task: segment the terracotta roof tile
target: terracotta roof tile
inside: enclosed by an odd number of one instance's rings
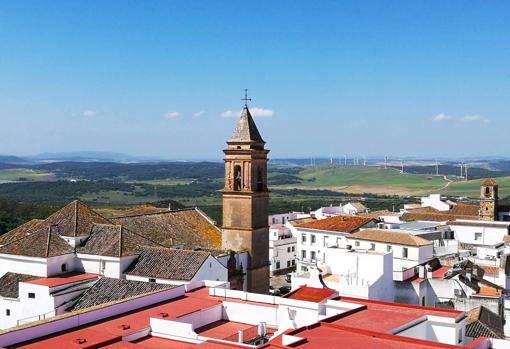
[[[115,224],[119,224],[132,231],[135,231],[147,238],[160,244],[167,246],[175,244],[182,244],[188,249],[204,248],[207,249],[222,249],[221,232],[207,216],[197,209],[186,209],[188,210],[169,211],[165,211],[128,216],[123,216],[112,219]]]
[[[38,225],[37,228],[24,237],[4,245],[0,247],[0,254],[7,254],[31,257],[39,257],[44,258],[58,256],[66,254],[74,253],[74,249],[59,235],[57,226]]]
[[[166,248],[143,247],[141,251],[139,258],[130,266],[126,272],[129,275],[175,280],[189,281],[193,278],[200,268],[210,255],[210,252],[185,250]]]
[[[419,247],[423,246],[432,245],[432,242],[410,233],[398,232],[393,231],[384,229],[367,229],[352,234],[349,238],[354,239],[360,240],[380,242],[394,244]]]
[[[24,237],[26,236],[38,226],[44,220],[34,219],[21,225],[14,229],[0,236],[0,245],[4,245]]]
[[[108,224],[95,224],[93,227],[89,238],[86,242],[84,246],[77,248],[78,253],[88,254],[101,256],[120,257],[137,255],[139,253],[138,249],[142,246],[159,246],[161,245],[129,230],[120,225]]]
[[[352,233],[375,219],[367,217],[355,216],[335,216],[329,218],[323,219],[301,224],[297,226],[298,228],[315,229],[320,230],[341,232],[348,233]]]

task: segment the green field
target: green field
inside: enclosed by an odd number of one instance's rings
[[[31,169],[26,169],[23,168],[19,169],[4,169],[0,170],[0,180],[7,181],[33,180],[50,180],[53,178],[53,174],[51,173],[39,171],[35,171]]]
[[[192,179],[175,179],[169,178],[167,179],[161,179],[153,180],[139,181],[127,182],[130,183],[143,183],[153,185],[186,185],[192,182],[194,180]]]
[[[372,166],[322,166],[318,167],[310,167],[303,170],[299,175],[302,179],[302,183],[297,185],[281,186],[288,187],[316,189],[328,189],[337,191],[357,193],[372,193],[385,194],[408,195],[416,195],[440,191],[448,182],[442,177],[438,177],[427,175],[400,173],[400,171],[393,168],[386,169]]]
[[[450,184],[445,190],[441,191],[441,193],[457,196],[464,196],[476,198],[480,197],[480,184],[481,180],[472,180],[465,182],[455,182]],[[498,184],[499,190],[499,196],[502,198],[510,196],[510,177],[497,177],[495,179]]]

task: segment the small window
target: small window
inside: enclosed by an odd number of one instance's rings
[[[328,247],[328,236],[324,236],[324,241],[323,245],[324,247]]]
[[[66,265],[65,263],[61,265],[61,272],[67,272],[67,263]]]
[[[10,316],[11,312],[10,313],[10,309],[6,309],[6,316]]]
[[[316,252],[315,251],[311,251],[311,259],[314,260],[316,259]]]
[[[303,233],[301,237],[301,239],[302,243],[306,243],[306,234]]]
[[[475,238],[474,236],[475,241],[481,241],[482,239],[482,233],[480,232],[475,232]]]
[[[315,244],[316,240],[316,237],[313,233],[311,236],[311,243],[314,244]]]
[[[303,259],[306,259],[306,250],[302,250],[302,254],[301,254]]]
[[[149,282],[155,283],[156,281],[156,279],[154,278],[149,278],[148,281]]]
[[[287,261],[287,268],[291,266],[291,261]]]
[[[30,292],[29,294],[28,292],[28,298],[33,299],[35,299],[35,293]]]
[[[276,269],[280,269],[280,261],[277,261],[276,264]]]
[[[295,260],[292,260],[292,266],[295,266]]]
[[[402,250],[402,257],[404,258],[408,258],[408,249],[407,247],[403,247]]]
[[[212,268],[212,262],[209,263],[209,268]]]
[[[358,247],[360,246],[360,242],[359,241],[355,241],[355,246]]]
[[[290,251],[291,253],[291,248],[289,246],[287,249],[288,254]]]
[[[391,245],[387,245],[387,249],[386,247],[387,251],[387,252],[391,252],[392,250],[392,246]]]
[[[292,246],[292,252],[295,252],[295,246]]]
[[[370,246],[370,250],[375,250],[375,243],[371,243]]]

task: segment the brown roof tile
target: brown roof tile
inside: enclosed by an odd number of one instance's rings
[[[18,298],[19,294],[19,282],[29,281],[40,277],[35,276],[23,274],[7,272],[7,273],[3,275],[0,279],[0,296],[3,297],[14,298]]]
[[[130,266],[126,273],[132,275],[173,280],[177,280],[190,281],[195,275],[206,260],[210,256],[210,252],[200,251],[183,250],[177,249],[165,248],[143,247],[141,251],[139,258]]]
[[[59,233],[63,236],[73,237],[89,235],[92,227],[95,223],[100,224],[107,224],[111,223],[105,218],[90,208],[79,201],[75,200],[54,213],[45,220],[43,224],[50,225],[59,225]]]
[[[0,254],[7,254],[31,257],[39,257],[44,258],[58,256],[66,254],[74,253],[74,249],[59,235],[57,226],[38,225],[37,228],[24,237],[4,245],[0,247]]]
[[[222,249],[221,236],[221,231],[212,223],[214,222],[198,209],[186,209],[188,210],[166,211],[113,218],[112,221],[140,234],[149,239],[163,245],[168,246],[175,244],[184,244],[185,248],[190,249],[202,248],[211,249]]]
[[[478,216],[464,215],[453,214],[443,213],[423,213],[407,212],[402,215],[400,219],[403,221],[431,221],[440,222],[453,220],[458,219],[474,220],[478,220],[479,218]]]
[[[44,220],[35,219],[23,224],[12,230],[0,236],[0,245],[4,245],[24,237],[26,236],[38,226]]]
[[[414,235],[410,233],[398,232],[382,229],[367,229],[352,234],[349,238],[354,239],[360,240],[380,242],[394,244],[419,247],[423,246],[432,245],[432,242],[430,241]]]
[[[76,248],[78,253],[88,254],[102,256],[118,257],[131,256],[139,254],[138,249],[142,246],[160,246],[160,245],[140,235],[130,231],[120,225],[108,224],[95,224],[92,228],[90,236],[83,247]]]
[[[315,229],[320,230],[333,231],[340,232],[351,233],[362,227],[370,222],[374,220],[374,219],[366,217],[356,216],[335,216],[329,218],[318,220],[311,222],[301,224],[296,227],[300,228]]]
[[[486,178],[488,179],[484,179],[480,184],[480,185],[485,186],[493,186],[497,185],[497,182],[492,178]]]

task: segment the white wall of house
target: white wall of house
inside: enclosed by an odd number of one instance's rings
[[[351,203],[350,202],[342,206],[343,213],[347,215],[354,215],[362,213],[365,213],[369,211],[366,207],[364,208],[358,208]]]
[[[82,254],[77,254],[78,259],[76,267],[77,271],[92,273],[114,278],[122,278],[124,270],[137,258],[137,256],[121,257],[112,257],[92,255]]]
[[[296,255],[297,241],[296,237],[293,237],[290,229],[278,227],[279,228],[270,228],[269,233],[269,250],[270,270],[271,274],[286,269],[295,267],[296,263]]]
[[[53,276],[72,271],[76,270],[78,262],[75,253],[71,254],[68,254],[60,256],[53,257],[47,258],[47,276]]]
[[[454,232],[455,239],[463,243],[493,246],[502,242],[504,236],[509,234],[509,222],[491,222],[491,224],[486,226],[478,226],[475,224],[483,224],[488,222],[480,221],[470,221],[474,224],[472,226],[466,225],[455,225],[454,223],[450,224],[450,227]]]
[[[348,243],[355,249],[363,249],[372,250],[378,252],[393,252],[393,271],[401,271],[425,262],[433,258],[433,246],[431,245],[417,247],[415,246],[409,246],[371,241],[359,240],[348,238]]]
[[[431,194],[427,197],[422,197],[421,200],[421,206],[424,207],[431,207],[436,209],[440,211],[449,211],[451,206],[447,203],[441,200],[441,195],[439,194]]]
[[[69,237],[60,235],[60,237],[70,244],[72,247],[76,247],[81,246],[84,242],[86,240],[89,238],[89,235],[86,235],[74,237]]]
[[[20,256],[14,255],[0,254],[0,277],[8,272],[26,274],[35,276],[46,277],[48,271],[46,258],[30,257]]]
[[[311,215],[301,212],[288,212],[290,213],[286,213],[270,215],[268,221],[269,226],[277,224],[286,224],[289,220],[293,220],[303,218],[309,217]]]

